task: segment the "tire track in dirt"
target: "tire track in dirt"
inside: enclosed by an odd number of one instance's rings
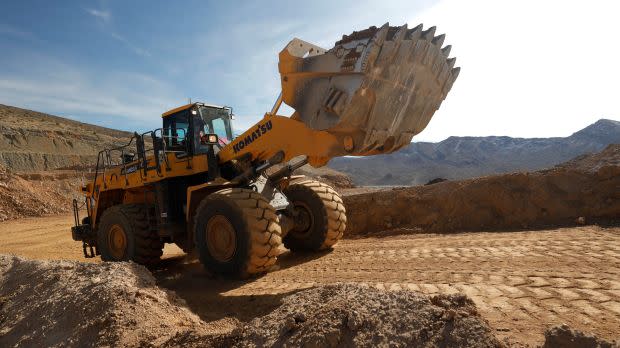
[[[452,235],[424,235],[400,236],[342,241],[333,252],[305,262],[298,262],[298,256],[286,255],[281,259],[282,269],[227,291],[222,296],[236,296],[286,293],[311,286],[341,281],[363,283],[387,290],[405,289],[430,294],[462,292],[470,296],[477,304],[481,312],[498,330],[498,335],[532,345],[542,343],[544,329],[553,325],[566,323],[576,328],[609,337],[617,337],[620,324],[620,228],[583,227],[545,231],[502,233],[472,233]]]
[[[497,336],[532,345],[543,343],[543,331],[549,326],[566,323],[575,328],[610,338],[618,338],[620,323],[620,228],[585,227],[554,230],[492,233],[434,234],[418,234],[343,240],[330,253],[300,255],[286,254],[279,259],[280,270],[249,281],[234,281],[209,277],[199,263],[181,256],[178,249],[166,247],[163,265],[154,271],[160,285],[175,291],[187,301],[189,307],[207,321],[233,316],[246,320],[265,314],[277,307],[282,297],[299,289],[338,282],[362,283],[386,290],[404,289],[429,294],[462,292],[472,297],[482,314],[497,330]],[[70,259],[93,261],[83,258],[80,244],[72,241],[69,232],[71,216],[19,220],[0,224],[0,253],[13,253],[37,259]]]

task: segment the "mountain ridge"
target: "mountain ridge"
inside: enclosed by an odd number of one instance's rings
[[[420,185],[438,177],[454,180],[515,171],[528,171],[546,168],[584,154],[601,151],[607,144],[620,143],[620,120],[601,119],[567,137],[537,138],[515,138],[504,136],[475,137],[471,136],[460,137],[452,136],[438,143],[426,142],[415,142],[393,154],[358,158],[334,158],[324,171],[330,168],[351,176],[357,185]],[[0,104],[0,164],[15,171],[27,172],[77,167],[86,167],[94,165],[98,151],[105,147],[116,146],[127,143],[132,133],[89,124],[62,117]]]
[[[451,136],[440,142],[414,142],[397,152],[388,155],[359,158],[346,157],[333,159],[328,166],[351,176],[357,185],[420,185],[438,177],[454,180],[466,179],[473,177],[519,171],[529,171],[547,168],[581,155],[600,151],[610,144],[620,142],[620,121],[603,118],[567,137],[535,138],[515,138],[507,136],[463,137]]]

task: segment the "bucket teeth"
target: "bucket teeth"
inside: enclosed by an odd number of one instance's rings
[[[427,39],[432,39],[435,33],[437,27],[433,26],[427,30],[422,32],[422,36],[423,38],[429,40]]]
[[[453,68],[451,71],[453,81],[454,79],[455,81],[458,76],[460,72],[460,67],[456,67],[458,68]]]
[[[448,45],[446,46],[441,50],[443,55],[446,57],[448,57],[450,53],[452,45]]]
[[[346,35],[327,53],[304,57],[302,52],[293,56],[286,50],[280,54],[279,70],[282,76],[282,96],[284,102],[295,109],[294,118],[312,129],[326,131],[339,136],[350,136],[353,140],[353,149],[334,147],[332,151],[350,155],[367,155],[392,152],[409,143],[413,137],[424,129],[451,89],[460,71],[455,65],[456,59],[450,57],[451,45],[444,46],[445,34],[435,36],[436,26],[426,29],[420,24],[410,29],[407,25],[390,27],[388,23],[380,27],[372,27]]]
[[[424,25],[420,24],[419,25],[412,29],[407,31],[406,39],[412,40],[414,41],[420,38],[422,33],[423,26]]]
[[[441,34],[441,35],[435,37],[432,41],[433,44],[440,48],[441,48],[445,39],[445,34]]]
[[[376,33],[372,39],[371,41],[373,41],[378,45],[382,45],[385,40],[387,36],[389,29],[389,23],[385,23]]]
[[[393,38],[393,41],[399,41],[403,40],[403,39],[407,33],[407,24],[403,25],[404,26],[399,27]]]

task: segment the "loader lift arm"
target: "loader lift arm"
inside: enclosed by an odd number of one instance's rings
[[[421,24],[409,30],[407,26],[391,27],[387,23],[379,28],[373,27],[344,36],[333,48],[327,50],[299,39],[293,39],[279,54],[279,70],[281,77],[281,93],[271,111],[265,114],[264,118],[223,149],[219,154],[220,162],[226,162],[246,155],[258,163],[269,159],[281,151],[284,155],[283,162],[299,155],[306,155],[310,164],[316,167],[325,165],[331,158],[344,155],[363,156],[393,152],[409,144],[414,136],[423,130],[450,90],[461,69],[454,67],[455,59],[449,57],[451,46],[442,47],[446,35],[435,35],[435,26],[424,31]],[[282,101],[292,107],[296,111],[290,118],[276,115]]]
[[[265,161],[275,156],[280,152],[284,153],[281,162],[287,162],[300,155],[308,156],[308,163],[315,167],[323,166],[332,158],[344,152],[344,147],[335,135],[326,131],[319,131],[308,128],[303,123],[288,117],[267,113],[264,118],[225,147],[219,153],[219,162],[226,162],[238,158],[250,156],[252,160],[258,162]]]

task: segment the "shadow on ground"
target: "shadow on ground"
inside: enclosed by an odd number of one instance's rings
[[[268,314],[280,305],[282,298],[300,290],[273,294],[245,294],[241,291],[234,294],[228,293],[255,281],[261,277],[244,280],[232,279],[210,274],[195,257],[180,255],[162,260],[156,269],[150,269],[156,279],[159,286],[173,291],[180,297],[185,300],[189,308],[207,322],[218,320],[224,317],[234,317],[242,321],[247,321]],[[322,252],[309,254],[299,253],[294,254],[289,252],[279,257],[278,263],[281,270],[322,257],[329,252]]]

